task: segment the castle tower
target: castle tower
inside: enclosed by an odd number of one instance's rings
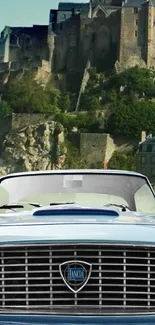
[[[147,2],[147,14],[147,28],[146,51],[146,55],[147,67],[149,68],[153,68],[155,65],[155,58],[154,60],[155,55],[153,31],[154,25],[154,10],[155,10],[154,6],[152,2],[152,0],[148,1]]]
[[[88,18],[92,18],[92,0],[90,0],[89,3],[89,7]]]
[[[153,17],[152,6],[148,8],[148,2],[143,2],[141,6],[133,7],[133,1],[129,0],[124,3],[120,11],[121,18],[120,21],[120,35],[119,40],[118,61],[121,68],[125,68],[132,67],[138,65],[142,67],[146,67],[146,65],[150,65],[150,57],[152,57],[151,53],[152,49],[152,39]],[[151,22],[148,24],[148,20],[147,17],[149,17],[149,22],[151,18]],[[148,44],[148,38],[151,41]],[[148,30],[148,25],[151,27]]]

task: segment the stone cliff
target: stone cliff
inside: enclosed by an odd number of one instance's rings
[[[52,116],[46,116],[42,114],[34,114],[30,115],[26,114],[13,114],[11,119],[0,120],[0,176],[14,172],[57,169],[68,168],[96,168],[99,166],[104,166],[104,162],[108,162],[115,152],[124,153],[131,153],[137,146],[137,139],[135,139],[124,137],[113,137],[112,135],[103,133],[81,133],[75,130],[69,135],[65,134],[63,125],[53,120]]]
[[[2,145],[2,151],[0,159],[0,175],[4,175],[11,172],[33,171],[38,170],[49,170],[53,169],[62,168],[64,164],[67,150],[64,143],[64,132],[62,124],[53,121],[49,121],[51,122],[46,122],[23,127],[11,132],[6,135]]]

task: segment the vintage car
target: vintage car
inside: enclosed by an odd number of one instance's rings
[[[155,324],[155,194],[147,178],[140,174],[132,172],[108,170],[59,170],[54,171],[15,173],[0,178],[0,324],[42,325],[51,324],[97,324],[113,325],[118,324]]]

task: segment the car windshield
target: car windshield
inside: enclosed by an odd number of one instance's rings
[[[150,213],[155,212],[155,201],[153,192],[145,177],[130,174],[96,173],[69,173],[67,174],[62,172],[57,174],[51,173],[38,173],[21,175],[5,178],[1,181],[0,190],[0,205],[24,202],[33,202],[38,203],[41,205],[48,205],[52,203],[62,203],[75,202],[81,204],[90,204],[96,207],[99,206],[103,206],[109,204],[120,204],[128,206],[131,210]],[[29,209],[34,209],[34,206],[29,206]]]

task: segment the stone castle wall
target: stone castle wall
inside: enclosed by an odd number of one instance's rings
[[[114,151],[125,152],[131,152],[138,144],[137,140],[125,137],[114,137],[109,134],[99,133],[81,133],[78,142],[78,146],[82,155],[88,162],[90,168],[98,164],[102,165],[104,162],[108,162],[113,155]],[[2,149],[1,146],[6,136],[13,133],[18,135],[19,131],[21,132],[27,128],[32,126],[39,125],[46,123],[53,123],[54,119],[53,116],[51,116],[40,114],[34,114],[30,115],[26,114],[13,114],[12,119],[11,118],[0,120],[0,154]],[[76,139],[73,139],[73,145],[77,145],[77,136]]]
[[[52,115],[38,114],[31,114],[33,115],[25,114],[13,114],[12,117],[11,124],[11,128],[13,131],[17,130],[26,126],[33,125],[37,124],[42,123],[53,121],[53,117]]]
[[[137,65],[144,67],[155,68],[155,8],[148,5],[147,1],[141,8],[115,7],[108,8],[103,6],[103,10],[98,6],[94,9],[91,16],[86,13],[85,15],[81,14],[71,15],[71,12],[65,12],[57,11],[60,16],[54,32],[52,29],[52,25],[46,26],[42,29],[42,35],[39,40],[37,30],[40,27],[34,26],[30,29],[24,28],[19,33],[19,38],[20,44],[11,45],[12,40],[8,34],[3,44],[0,44],[0,62],[13,62],[12,70],[17,70],[24,66],[31,68],[31,65],[35,64],[35,67],[40,67],[40,61],[48,61],[49,69],[56,73],[65,73],[67,82],[72,78],[73,84],[77,84],[77,89],[73,86],[74,90],[79,91],[82,76],[88,60],[91,56],[91,63],[94,67],[99,61],[104,62],[105,55],[113,56],[113,60],[118,63],[118,68],[126,68]],[[1,65],[0,71],[8,67]],[[62,15],[65,17],[63,21]]]
[[[92,165],[101,164],[104,162],[106,153],[107,139],[107,135],[105,134],[98,134],[82,133],[80,136],[80,151],[81,155],[85,158],[88,163],[88,167],[91,168],[94,166]]]
[[[76,70],[78,57],[77,48],[78,48],[78,44],[79,22],[79,17],[78,15],[76,16],[71,18],[57,25],[57,28],[55,32],[57,36],[56,35],[55,44],[55,50],[53,54],[54,56],[54,70],[55,72],[59,72],[69,70]]]
[[[130,138],[123,136],[124,137],[117,136],[113,136],[109,134],[96,133],[84,133],[80,135],[80,151],[83,157],[87,160],[89,169],[95,165],[103,166],[105,161],[107,164],[108,162],[111,158],[114,152],[117,151],[121,153],[129,153],[133,151],[137,146],[138,144],[138,140],[136,139]]]
[[[91,62],[94,66],[98,60],[104,61],[104,57],[107,53],[112,54],[112,50],[116,62],[118,62],[121,68],[127,68],[137,65],[144,67],[155,68],[155,39],[154,35],[155,31],[155,25],[154,21],[155,13],[155,8],[148,6],[148,1],[140,8],[134,8],[123,7],[113,8],[103,11],[99,9],[93,12],[92,18],[78,15],[70,18],[57,26],[56,35],[56,44],[54,54],[55,62],[54,66],[57,72],[64,71],[77,71],[81,70],[82,75],[91,52]],[[113,51],[114,47],[115,45],[115,51]]]

